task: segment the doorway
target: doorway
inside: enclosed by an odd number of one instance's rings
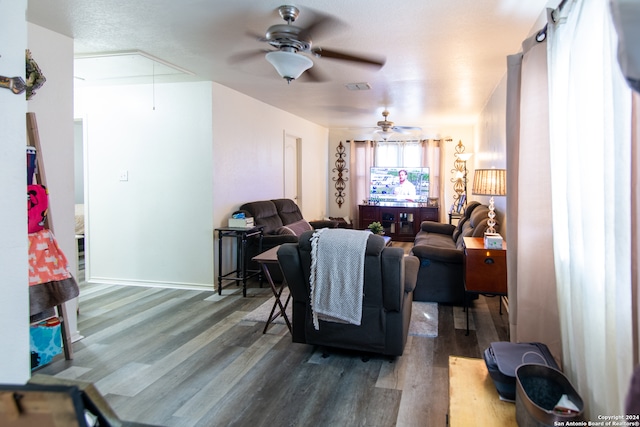
[[[85,173],[84,169],[85,161],[85,149],[84,145],[85,139],[85,132],[84,119],[74,119],[74,190],[75,212],[75,233],[77,252],[77,271],[76,276],[79,282],[84,282],[86,268],[85,264],[86,230],[85,224],[86,220],[85,191]]]
[[[293,199],[300,208],[302,203],[301,188],[301,138],[284,132],[284,163],[283,186],[283,192],[284,198]]]

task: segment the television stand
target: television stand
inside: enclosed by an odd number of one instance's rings
[[[372,222],[380,222],[384,228],[385,234],[395,241],[411,242],[415,240],[415,235],[419,232],[422,221],[439,221],[439,208],[431,206],[421,206],[415,203],[395,203],[387,205],[359,205],[359,229],[367,229]]]

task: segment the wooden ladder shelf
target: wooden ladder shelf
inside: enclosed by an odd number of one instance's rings
[[[47,188],[47,184],[39,136],[35,113],[29,111],[26,115],[27,135],[27,145],[35,148],[36,152],[36,162],[37,166],[35,175],[35,183],[43,185]],[[65,304],[63,303],[56,306],[61,325],[62,341],[65,359],[69,360],[73,359],[73,351],[72,347],[71,334],[68,321],[68,315]],[[45,222],[45,228],[49,229],[55,235],[51,213],[51,209],[49,209]]]

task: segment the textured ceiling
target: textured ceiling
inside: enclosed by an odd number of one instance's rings
[[[506,56],[519,51],[521,42],[534,30],[547,2],[543,0],[405,0],[396,3],[379,0],[322,0],[285,3],[281,0],[170,0],[28,0],[27,18],[30,22],[74,38],[76,57],[101,53],[140,51],[159,60],[154,67],[154,82],[185,80],[212,80],[328,128],[364,128],[375,126],[385,108],[391,112],[389,119],[401,126],[420,126],[429,134],[437,134],[444,127],[473,122],[506,71]],[[381,70],[326,58],[313,58],[313,71],[327,77],[325,82],[309,82],[301,78],[288,85],[262,56],[238,63],[230,62],[233,55],[269,47],[246,34],[263,34],[270,25],[284,23],[276,11],[281,4],[294,4],[302,11],[295,24],[303,27],[317,13],[327,14],[339,19],[341,24],[313,39],[313,45],[353,53],[386,57],[386,62]],[[123,74],[139,75],[134,82],[151,82],[151,76],[122,62],[115,64],[101,59],[93,61],[103,78],[113,72],[122,80]],[[367,91],[348,91],[345,84],[366,81],[372,88]],[[83,73],[92,74],[85,61]],[[169,65],[173,65],[184,72],[171,71]],[[82,84],[91,83],[86,77]]]

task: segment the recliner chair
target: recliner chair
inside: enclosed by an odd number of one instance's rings
[[[293,299],[292,316],[292,342],[355,350],[393,356],[401,356],[407,339],[411,314],[413,291],[415,287],[419,265],[417,258],[412,256],[405,256],[402,248],[386,247],[384,239],[380,236],[372,234],[368,238],[365,256],[365,270],[362,318],[361,325],[337,323],[320,320],[319,330],[314,329],[310,304],[311,238],[314,231],[307,231],[300,236],[298,244],[288,243],[281,246],[278,251],[278,260]]]
[[[292,199],[275,199],[269,200],[256,201],[243,204],[238,210],[253,218],[256,226],[264,226],[264,234],[261,249],[256,238],[250,238],[247,250],[247,256],[249,260],[260,253],[284,243],[298,243],[298,236],[307,230],[323,228],[336,228],[338,224],[336,221],[327,221],[323,220],[309,221],[305,220],[297,204]],[[283,281],[279,269],[269,267],[273,280],[277,282]],[[250,261],[250,268],[255,270],[260,268],[256,263]]]

